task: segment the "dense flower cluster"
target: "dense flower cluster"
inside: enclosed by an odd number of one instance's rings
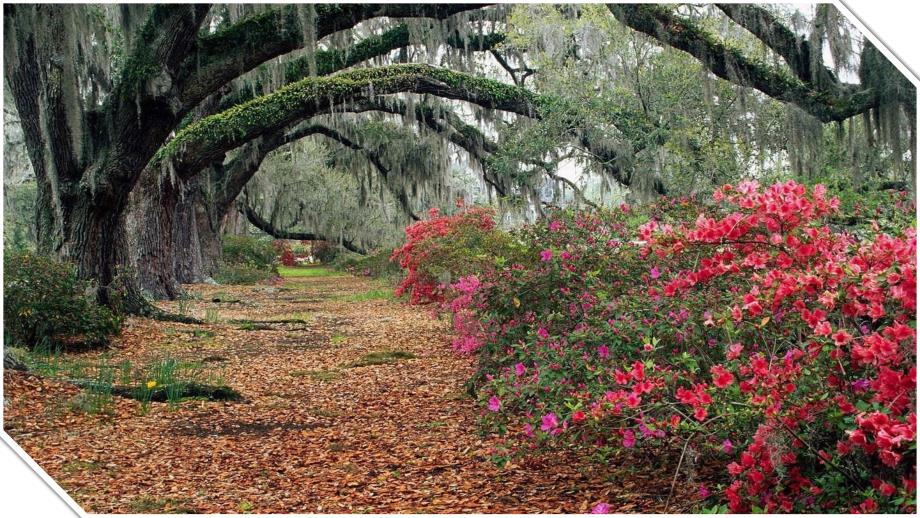
[[[475,245],[465,241],[476,240],[494,228],[493,212],[489,209],[472,207],[461,211],[453,215],[441,215],[438,209],[430,209],[428,219],[416,222],[406,228],[406,243],[394,251],[390,259],[397,262],[407,273],[406,278],[397,286],[396,295],[409,294],[413,304],[435,302],[443,300],[442,286],[450,279],[442,279],[445,275],[449,276],[472,266],[468,264],[464,265],[465,255],[458,261],[452,260],[461,251],[460,244]]]
[[[859,239],[849,232],[833,231],[825,221],[838,216],[838,203],[821,185],[809,188],[791,181],[763,188],[753,181],[717,189],[710,204],[670,199],[640,210],[626,206],[604,213],[558,212],[514,235],[520,254],[513,260],[436,287],[445,309],[454,315],[457,351],[478,355],[480,370],[475,381],[486,408],[484,420],[509,437],[509,454],[551,444],[591,450],[602,457],[623,448],[679,446],[727,466],[721,487],[701,487],[702,505],[723,505],[733,512],[912,511],[915,497],[916,437],[916,238],[914,228]],[[419,271],[427,258],[414,258],[412,248],[402,259]]]

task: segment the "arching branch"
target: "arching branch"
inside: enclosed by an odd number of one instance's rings
[[[621,22],[635,30],[646,34],[665,44],[688,53],[695,57],[716,76],[734,83],[754,88],[780,101],[792,103],[823,122],[841,121],[870,109],[878,104],[878,93],[870,89],[836,91],[824,89],[761,62],[750,59],[737,49],[730,48],[692,22],[673,13],[670,7],[651,4],[608,4],[609,11]]]
[[[200,37],[194,50],[184,62],[190,76],[181,95],[183,102],[190,106],[196,105],[208,95],[236,77],[271,59],[302,47],[305,42],[302,26],[302,6],[288,5],[248,17],[214,34]],[[314,4],[316,26],[314,36],[319,39],[339,31],[351,28],[363,21],[379,17],[403,18],[420,17],[442,19],[457,13],[482,8],[487,4]]]
[[[153,165],[170,165],[180,176],[187,177],[194,174],[221,154],[261,135],[290,125],[347,101],[352,101],[377,95],[404,92],[427,93],[446,98],[468,101],[488,108],[535,116],[539,111],[538,97],[527,90],[490,80],[426,65],[408,64],[350,71],[327,77],[307,78],[267,95],[219,114],[208,117],[184,129],[154,157]]]
[[[276,228],[273,224],[263,218],[250,206],[245,201],[241,201],[239,205],[241,211],[252,225],[269,235],[277,239],[306,240],[313,241],[317,240],[324,241],[328,241],[327,237],[321,234],[306,232],[301,232],[289,231]],[[341,243],[343,247],[355,253],[366,255],[367,251],[361,247],[356,245],[349,240],[342,239]]]

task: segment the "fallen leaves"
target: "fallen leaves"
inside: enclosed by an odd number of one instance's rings
[[[572,452],[550,452],[497,467],[488,460],[493,438],[480,436],[477,424],[481,410],[463,394],[463,384],[471,372],[470,360],[454,356],[449,347],[448,326],[423,310],[375,295],[382,287],[366,279],[347,277],[310,277],[286,280],[282,288],[195,285],[189,288],[202,296],[188,304],[193,315],[201,317],[219,307],[217,322],[197,326],[132,319],[112,352],[82,354],[87,359],[107,354],[112,362],[128,359],[139,364],[166,354],[220,366],[226,384],[242,393],[246,402],[183,401],[175,410],[154,402],[143,415],[135,402],[117,397],[111,416],[77,413],[66,404],[81,392],[72,385],[19,372],[5,372],[5,429],[89,512],[305,513],[584,512],[601,500],[617,512],[661,512],[670,489],[673,463],[661,458],[656,466],[641,458],[619,459],[608,465],[594,464]],[[674,500],[687,509],[699,484],[680,484]],[[239,321],[273,322],[262,327],[240,329]],[[162,306],[175,312],[178,303],[166,303]]]

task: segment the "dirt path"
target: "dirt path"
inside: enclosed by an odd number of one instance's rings
[[[200,285],[188,287],[202,297],[188,303],[164,305],[214,322],[200,327],[132,319],[108,360],[141,363],[166,355],[198,362],[219,373],[247,399],[238,403],[187,401],[174,408],[155,402],[144,415],[137,402],[118,398],[111,415],[88,414],[71,408],[80,391],[71,385],[20,373],[5,374],[5,428],[88,512],[169,512],[347,513],[356,512],[587,512],[594,503],[608,501],[615,512],[661,512],[670,487],[673,463],[662,459],[659,466],[631,466],[633,459],[613,459],[618,468],[593,464],[572,454],[549,454],[499,469],[489,459],[492,438],[478,434],[479,408],[461,389],[472,365],[448,351],[448,326],[421,309],[385,298],[387,292],[369,280],[337,275],[285,279],[280,286],[233,287]],[[696,484],[680,482],[671,512],[690,505]],[[294,321],[286,324],[228,323],[232,320],[264,321],[281,319]],[[104,353],[88,353],[79,358],[91,361]]]

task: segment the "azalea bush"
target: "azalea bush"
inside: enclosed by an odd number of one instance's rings
[[[916,408],[916,236],[912,225],[892,230],[892,221],[913,221],[902,215],[890,218],[871,235],[855,234],[829,224],[842,218],[838,199],[820,185],[809,188],[791,181],[764,187],[752,182],[718,188],[709,201],[663,200],[649,207],[593,213],[558,212],[509,236],[525,257],[479,271],[473,270],[448,286],[436,285],[444,309],[454,314],[456,351],[478,356],[480,369],[474,381],[484,408],[486,423],[507,438],[509,455],[546,447],[578,448],[603,459],[618,451],[636,448],[679,450],[681,464],[700,459],[725,465],[721,482],[700,489],[700,506],[742,512],[912,512],[915,506]],[[402,258],[405,265],[415,265],[412,248]],[[449,231],[437,239],[450,242]],[[914,210],[906,201],[901,212]]]
[[[444,289],[454,280],[474,272],[490,271],[505,264],[509,257],[520,252],[507,234],[495,228],[494,213],[491,209],[476,207],[462,207],[461,211],[452,215],[443,215],[436,209],[430,209],[428,219],[416,222],[406,228],[406,243],[394,251],[390,259],[408,272],[396,290],[396,295],[408,294],[412,303],[427,303],[444,301]]]

